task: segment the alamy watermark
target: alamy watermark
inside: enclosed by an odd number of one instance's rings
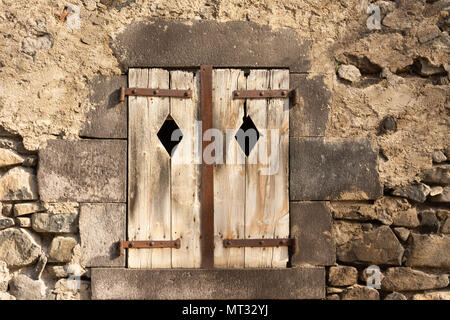
[[[70,264],[67,268],[66,272],[71,275],[68,278],[66,283],[67,289],[75,291],[79,291],[81,287],[81,279],[82,269],[80,265],[76,264]]]
[[[206,129],[202,136],[202,121],[195,121],[194,128],[194,137],[181,129],[177,129],[172,132],[170,137],[171,141],[181,141],[179,145],[172,150],[171,158],[173,164],[202,164],[202,162],[209,164],[225,164],[229,165],[258,164],[260,175],[273,175],[278,173],[280,166],[282,146],[287,146],[288,135],[281,135],[279,129],[262,129],[257,131],[253,129],[249,129],[245,131],[241,129],[231,129],[221,130],[214,128]],[[246,145],[255,146],[250,151],[247,157],[242,147]],[[202,151],[202,141],[209,142]],[[283,138],[286,143],[282,144]]]
[[[373,5],[368,6],[366,12],[370,15],[366,22],[367,28],[371,30],[380,30],[381,28],[381,14],[380,7],[372,4]]]
[[[381,271],[379,267],[375,265],[370,265],[366,270],[366,275],[368,276],[366,282],[366,286],[373,289],[381,289]]]
[[[61,21],[66,23],[66,24],[69,29],[76,30],[81,28],[81,22],[80,7],[76,5],[70,4],[69,3],[64,9],[60,17]]]
[[[361,0],[360,5],[360,9],[364,12],[369,15],[369,16],[366,21],[366,25],[369,30],[381,30],[381,10],[379,6],[374,4],[369,4],[367,0]]]

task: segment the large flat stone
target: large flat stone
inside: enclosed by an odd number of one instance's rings
[[[448,270],[450,269],[450,236],[444,235],[426,235],[413,233],[409,238],[410,244],[407,256],[406,265],[413,267],[425,267],[440,268]]]
[[[358,264],[391,265],[401,265],[404,252],[404,249],[392,231],[388,226],[383,226],[364,232],[358,236],[357,234],[351,235],[352,239],[346,243],[337,247],[337,259],[342,262]]]
[[[93,80],[90,85],[91,92],[90,97],[90,102],[94,108],[86,116],[86,120],[84,128],[80,131],[80,136],[84,137],[103,138],[118,138],[127,139],[127,102],[119,103],[119,95],[121,86],[127,87],[127,75],[118,75],[110,77],[98,77]]]
[[[292,137],[312,136],[324,136],[328,119],[328,114],[329,112],[328,105],[331,95],[330,91],[324,82],[324,78],[321,74],[313,77],[302,74],[290,74],[290,87],[294,89],[296,88],[299,90],[301,101],[299,105],[291,108],[290,113],[289,135]]]
[[[120,140],[80,140],[76,141],[60,140],[51,140],[45,149],[39,151],[40,162],[38,173],[40,199],[47,202],[67,201],[86,202],[126,202],[127,142]]]
[[[405,267],[397,267],[393,268],[389,268],[385,273],[381,285],[383,290],[388,291],[414,291],[434,289],[444,288],[448,286],[449,282],[448,275],[444,274],[439,275],[431,274]]]
[[[310,268],[271,269],[229,269],[225,270],[185,269],[163,269],[148,270],[105,268],[92,268],[91,273],[92,299],[98,299],[178,299],[182,300],[199,299],[321,299],[325,297],[325,269],[320,267],[312,267]]]
[[[297,237],[299,244],[299,252],[293,255],[291,261],[293,266],[299,266],[303,264],[321,265],[324,266],[335,264],[336,254],[335,246],[331,236],[332,228],[332,219],[330,211],[325,202],[290,202],[291,235]]]
[[[218,67],[282,67],[289,68],[291,72],[306,72],[310,67],[309,54],[311,42],[306,40],[300,44],[297,34],[294,29],[285,28],[274,30],[267,26],[262,26],[252,22],[241,21],[221,22],[203,20],[199,21],[179,21],[158,19],[130,25],[111,42],[112,49],[124,72],[131,67],[197,67],[204,64],[208,64]]]
[[[118,242],[126,239],[126,204],[110,203],[108,204],[82,204],[80,207],[80,214],[79,223],[82,252],[82,260],[84,265],[88,267],[100,267],[113,266],[118,267],[125,266],[125,255],[119,256],[118,246]]]
[[[296,138],[290,137],[290,200],[361,200],[376,199],[382,196],[382,188],[377,170],[377,151],[372,148],[370,142],[366,139],[351,140],[312,138]]]

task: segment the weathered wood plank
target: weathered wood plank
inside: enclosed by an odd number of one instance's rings
[[[181,238],[181,249],[172,249],[172,268],[196,268],[200,267],[201,260],[200,241],[200,184],[201,180],[200,171],[200,164],[195,163],[196,147],[199,142],[195,130],[195,121],[199,120],[200,113],[199,94],[199,75],[183,71],[170,71],[170,85],[171,89],[192,89],[193,93],[192,99],[182,99],[170,98],[171,110],[171,115],[181,130],[183,137],[172,156],[171,161],[171,189],[172,239]]]
[[[272,212],[271,232],[273,232],[273,238],[285,238],[289,237],[289,202],[288,185],[289,181],[288,176],[289,124],[289,99],[270,99],[268,105],[268,118],[267,125],[268,129],[276,129],[280,131],[275,135],[267,135],[269,140],[266,145],[270,147],[272,156],[274,147],[278,148],[278,156],[269,158],[271,178],[271,192],[268,193],[267,201],[271,206],[270,212]],[[271,78],[270,85],[271,89],[289,89],[289,70],[271,70]],[[285,267],[288,261],[288,247],[273,248],[272,268]]]
[[[148,98],[151,120],[149,126],[151,137],[152,147],[150,155],[150,175],[149,179],[150,187],[150,193],[147,195],[151,210],[149,216],[148,224],[145,227],[149,229],[149,239],[156,240],[171,240],[171,212],[170,189],[170,157],[163,145],[157,136],[157,134],[170,112],[170,103],[169,98]],[[164,249],[151,249],[152,256],[151,261],[151,268],[171,268],[171,248]],[[165,89],[169,89],[169,71],[161,69],[150,69],[148,87]]]
[[[268,221],[265,221],[266,205],[266,187],[268,175],[261,176],[259,173],[261,165],[258,162],[258,155],[262,146],[261,137],[247,158],[246,169],[246,188],[245,233],[245,238],[258,238],[271,237],[267,232]],[[267,99],[247,99],[247,114],[253,121],[257,129],[261,132],[266,129],[267,123]],[[245,267],[271,267],[272,252],[272,248],[245,248]],[[270,73],[266,70],[252,70],[247,78],[247,90],[262,89],[269,89],[269,79]]]
[[[146,240],[148,235],[145,230],[140,227],[143,223],[147,223],[148,202],[146,200],[146,195],[148,191],[147,181],[145,177],[149,176],[149,167],[146,161],[146,150],[150,151],[151,144],[150,139],[150,135],[144,135],[145,128],[150,121],[148,102],[146,98],[130,96],[128,101],[129,117],[129,125],[128,129],[129,135],[128,155],[129,159],[128,170],[129,189],[128,193],[129,197],[128,206],[128,240]],[[131,268],[139,268],[147,265],[146,261],[150,259],[152,253],[148,250],[128,250],[128,266]],[[148,83],[148,69],[130,69],[128,82],[130,87],[146,87]]]
[[[129,180],[130,190],[129,213],[129,232],[128,236],[130,240],[171,240],[170,189],[170,157],[156,135],[169,113],[169,99],[167,98],[130,97],[129,112],[130,151],[129,156]],[[171,248],[165,249],[129,249],[128,267],[133,268],[164,268],[171,267]],[[169,72],[161,69],[143,69],[136,71],[130,69],[129,86],[169,89]],[[135,75],[130,72],[136,72],[136,81]]]
[[[235,268],[244,266],[244,248],[223,248],[223,239],[244,238],[245,190],[245,155],[239,146],[235,138],[235,134],[241,124],[244,113],[244,100],[232,100],[232,90],[245,89],[245,77],[243,71],[234,69],[220,69],[213,71],[213,127],[221,131],[224,138],[223,163],[214,165],[214,211],[215,237],[214,266],[220,268]]]
[[[247,113],[253,121],[261,134],[260,138],[248,157],[246,167],[246,197],[245,230],[246,238],[268,238],[287,237],[289,232],[288,200],[287,191],[287,150],[288,110],[285,110],[287,100],[269,99],[248,99],[247,104]],[[286,267],[287,257],[287,248],[245,248],[245,267],[257,268]],[[251,70],[247,80],[247,90],[262,89],[288,89],[288,71],[278,70],[274,71],[260,70]],[[271,129],[279,129],[280,137],[275,136],[277,132]]]

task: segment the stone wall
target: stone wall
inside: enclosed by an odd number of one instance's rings
[[[448,205],[448,185],[450,177],[450,168],[447,158],[448,152],[437,150],[432,155],[434,163],[432,168],[423,169],[414,184],[386,190],[384,196],[371,203],[365,202],[329,202],[329,208],[334,219],[333,226],[333,236],[336,246],[336,257],[337,265],[329,266],[327,282],[327,299],[372,299],[403,300],[410,299],[419,300],[450,299],[450,291],[448,274],[450,269],[450,238],[449,234],[450,212]],[[379,266],[379,281],[374,278],[373,266]],[[374,284],[373,288],[368,288],[367,283]]]
[[[289,267],[295,269],[298,298],[341,299],[450,299],[450,207],[449,52],[449,1],[378,1],[356,0],[331,1],[277,0],[241,1],[228,0],[200,1],[140,1],[72,0],[81,8],[82,28],[71,30],[59,18],[66,3],[48,0],[16,1],[6,0],[0,3],[0,219],[0,299],[80,299],[101,298],[100,270],[125,267],[125,258],[118,255],[117,242],[126,236],[126,104],[117,104],[118,88],[126,84],[128,66],[185,66],[202,62],[201,53],[218,65],[237,66],[287,66],[291,72],[291,87],[300,89],[301,105],[290,110],[290,187],[291,234],[299,239],[300,251],[291,257]],[[197,37],[186,55],[167,60],[167,52],[183,52],[175,45],[184,38],[176,38],[178,32],[190,32]],[[163,34],[167,31],[175,41],[158,43],[163,50],[146,50],[145,46],[159,37],[139,41],[139,33]],[[367,9],[371,3],[380,7],[380,30],[367,29]],[[230,43],[216,51],[211,44],[218,39]],[[247,39],[222,35],[244,32]],[[134,276],[115,272],[120,281]],[[373,268],[380,268],[379,281],[374,277]],[[281,272],[270,280],[284,279]],[[379,289],[367,287],[367,280]],[[209,273],[203,279],[216,279]],[[209,36],[207,30],[216,30]]]
[[[0,138],[0,168],[1,172],[0,185],[1,214],[0,219],[0,299],[70,299],[89,298],[89,282],[84,280],[88,275],[87,270],[81,265],[80,256],[80,244],[78,232],[78,218],[79,204],[75,202],[54,203],[40,201],[36,171],[38,160],[37,154],[27,151],[24,147],[19,136],[3,135]],[[70,277],[79,277],[79,286],[70,287],[65,284]]]

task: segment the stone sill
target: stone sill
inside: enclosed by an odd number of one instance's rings
[[[272,269],[139,269],[113,268],[91,268],[92,299],[105,300],[131,299],[136,300],[198,300],[217,299],[221,300],[240,299],[325,299],[325,269],[321,267],[304,267],[300,268]]]

